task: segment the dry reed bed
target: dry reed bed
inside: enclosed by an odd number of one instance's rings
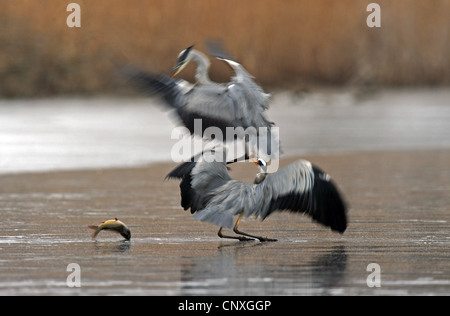
[[[169,72],[179,51],[194,42],[201,49],[206,38],[221,38],[232,54],[252,72],[262,84],[294,88],[311,83],[332,84],[441,85],[450,83],[450,0],[377,0],[382,9],[382,28],[369,29],[366,24],[366,6],[373,1],[355,0],[286,0],[282,1],[266,0],[189,1],[173,0],[75,0],[71,1],[51,0],[30,1],[22,0],[1,0],[0,23],[0,96],[36,96],[57,93],[93,93],[117,91],[124,83],[115,79],[114,70],[120,65],[131,63],[159,72]],[[82,10],[82,28],[71,29],[66,26],[66,5],[71,2],[80,3]],[[215,80],[225,80],[230,74],[228,69],[219,63],[213,63],[212,76]]]

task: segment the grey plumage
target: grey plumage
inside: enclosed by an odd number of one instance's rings
[[[347,227],[346,206],[337,188],[328,175],[307,161],[299,160],[273,174],[268,174],[260,184],[249,184],[234,179],[229,175],[225,163],[217,162],[189,162],[182,165],[169,174],[168,177],[182,179],[180,186],[182,197],[182,205],[185,210],[190,209],[196,219],[229,228],[233,228],[233,215],[254,216],[263,220],[272,213],[276,211],[285,211],[305,213],[314,220],[329,227],[333,230],[343,233]]]
[[[235,75],[229,83],[220,84],[210,81],[208,74],[210,63],[206,56],[200,52],[190,47],[180,52],[172,77],[145,72],[130,66],[125,68],[122,73],[132,81],[138,89],[153,94],[160,95],[167,105],[176,112],[183,125],[187,127],[191,134],[196,134],[203,137],[204,131],[210,127],[218,127],[224,137],[227,132],[227,127],[235,128],[237,138],[253,138],[251,144],[253,151],[257,151],[256,137],[261,136],[266,140],[267,148],[262,148],[272,158],[277,158],[279,154],[279,145],[277,135],[272,137],[271,128],[274,124],[266,118],[264,112],[267,108],[270,95],[265,93],[254,81],[252,76],[238,63],[222,57],[217,57],[226,62],[235,71]],[[184,80],[172,78],[178,73],[191,61],[195,62],[197,66],[195,77],[198,82],[194,85]],[[193,127],[196,119],[201,119],[202,128],[197,130]]]
[[[247,234],[237,230],[242,216],[254,216],[263,220],[275,211],[287,211],[307,214],[314,220],[343,234],[347,226],[346,206],[336,186],[327,174],[307,161],[300,160],[272,174],[267,173],[267,164],[258,162],[261,171],[257,176],[254,184],[248,184],[234,179],[228,174],[226,162],[209,162],[192,160],[174,169],[167,177],[181,179],[181,205],[186,210],[190,210],[196,219],[217,225],[221,227],[218,233],[220,237],[248,240],[245,236],[265,241],[274,241],[271,239]],[[273,124],[265,116],[270,96],[261,89],[242,65],[220,53],[212,53],[215,57],[224,61],[234,70],[235,74],[229,83],[219,84],[210,80],[208,73],[210,62],[206,56],[191,46],[181,52],[171,77],[144,72],[132,67],[125,68],[123,72],[140,90],[160,95],[165,102],[177,115],[190,132],[203,137],[206,128],[219,128],[223,136],[227,135],[229,126],[234,129],[234,135],[246,141],[250,149],[247,155],[274,159],[278,159],[281,150],[278,138],[272,131]],[[195,76],[197,82],[193,85],[186,81],[173,78],[191,61],[197,64]],[[222,227],[232,228],[239,237],[222,235]],[[201,120],[202,129],[197,129],[195,123],[197,119]],[[236,214],[240,216],[233,227],[233,218]]]

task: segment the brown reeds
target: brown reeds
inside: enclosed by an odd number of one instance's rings
[[[0,96],[39,96],[57,93],[102,93],[115,91],[124,84],[115,79],[117,67],[129,63],[159,72],[169,72],[180,50],[196,42],[201,50],[204,40],[210,38],[222,39],[229,50],[262,84],[294,88],[309,83],[329,84],[440,85],[450,84],[450,0],[377,0],[381,7],[382,28],[368,28],[366,6],[373,1],[357,0],[243,0],[188,1],[178,0],[39,0],[0,0]],[[81,28],[68,28],[66,7],[71,1],[81,5]],[[219,62],[214,62],[211,77],[219,81],[226,80],[230,74],[229,70]],[[189,78],[193,67],[185,76]]]

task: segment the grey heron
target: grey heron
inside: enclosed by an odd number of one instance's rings
[[[261,241],[277,241],[273,239],[248,234],[239,230],[239,225],[243,216],[247,217],[252,215],[263,220],[275,211],[288,211],[296,213],[307,213],[313,220],[331,228],[331,230],[343,233],[347,226],[347,207],[336,185],[326,173],[306,160],[299,160],[271,174],[267,174],[267,163],[262,159],[254,160],[260,169],[253,184],[245,183],[234,179],[229,175],[225,162],[185,162],[168,174],[167,178],[181,179],[180,187],[181,195],[181,206],[186,210],[190,209],[195,219],[213,224],[220,227],[218,234],[220,238],[230,238],[242,241],[257,239]],[[227,236],[222,233],[223,228],[231,228],[238,236]],[[233,218],[237,214],[238,218],[233,226]]]
[[[271,94],[265,93],[261,87],[254,81],[254,77],[248,73],[242,65],[227,56],[223,48],[216,43],[209,42],[209,48],[210,52],[214,57],[227,63],[236,74],[229,83],[219,84],[211,81],[208,75],[210,65],[210,61],[204,54],[197,50],[193,49],[194,45],[187,48],[180,52],[173,72],[170,78],[173,78],[181,72],[190,62],[194,62],[197,66],[195,76],[197,83],[203,85],[217,85],[232,89],[234,93],[240,96],[239,101],[243,102],[243,106],[256,109],[261,113],[268,109],[268,102]],[[259,122],[258,126],[269,127],[274,124],[265,120]]]
[[[269,94],[264,93],[262,89],[254,82],[251,76],[240,64],[224,57],[217,57],[227,62],[235,70],[236,74],[229,83],[216,83],[210,80],[208,74],[210,63],[209,59],[202,53],[190,46],[182,51],[179,55],[173,73],[170,77],[149,73],[129,67],[125,71],[126,75],[141,89],[160,95],[168,106],[176,111],[177,116],[192,135],[196,134],[203,137],[206,129],[212,127],[218,128],[223,135],[227,135],[227,128],[235,129],[234,137],[250,139],[254,156],[261,156],[261,152],[268,154],[264,157],[270,159],[278,158],[280,151],[278,135],[273,135],[272,130],[274,123],[269,121],[263,113],[268,107]],[[185,80],[173,78],[191,62],[197,63],[195,77],[197,82],[194,86]],[[266,145],[263,151],[257,152],[259,148],[255,149],[260,144]],[[201,120],[200,129],[195,124],[196,120]],[[263,137],[264,143],[257,137]]]

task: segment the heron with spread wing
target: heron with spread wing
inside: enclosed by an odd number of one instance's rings
[[[342,233],[347,229],[347,207],[335,184],[328,175],[308,161],[300,160],[271,174],[267,174],[267,164],[263,159],[254,160],[260,171],[257,175],[254,184],[245,183],[232,178],[228,172],[226,163],[220,162],[186,162],[175,169],[166,177],[181,179],[180,187],[181,193],[181,205],[185,210],[189,209],[196,219],[216,225],[220,227],[218,234],[220,238],[230,238],[242,241],[257,239],[261,241],[277,241],[274,239],[252,235],[239,231],[239,225],[243,216],[247,217],[252,215],[263,220],[275,211],[288,211],[298,213],[305,213],[315,221],[329,227],[334,231]],[[229,236],[222,233],[223,228],[232,228],[238,236]],[[233,225],[233,216],[239,217]]]
[[[216,83],[210,80],[208,73],[210,61],[204,54],[190,46],[182,51],[179,55],[172,76],[156,75],[129,67],[125,70],[125,74],[140,88],[151,93],[159,94],[170,108],[174,109],[178,117],[191,133],[203,137],[205,130],[210,127],[219,128],[223,135],[227,135],[227,128],[232,128],[237,131],[234,135],[241,139],[245,137],[248,142],[250,138],[250,149],[254,156],[262,156],[267,159],[278,159],[280,152],[278,135],[274,135],[271,128],[275,125],[267,119],[264,114],[268,107],[268,102],[270,95],[265,93],[254,81],[251,75],[238,63],[226,57],[220,56],[216,57],[226,62],[235,71],[235,75],[229,83]],[[185,80],[173,78],[179,73],[191,62],[195,62],[197,66],[195,74],[196,84],[192,85]],[[196,128],[195,123],[197,119],[201,120],[201,128]],[[263,143],[258,137],[264,137]],[[267,148],[258,148],[262,144]]]

